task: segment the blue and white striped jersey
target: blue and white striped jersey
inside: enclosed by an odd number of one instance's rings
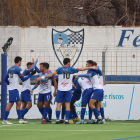
[[[53,77],[50,77],[52,78],[46,78],[41,80],[40,82],[39,93],[43,94],[51,92],[51,88],[52,80],[57,78]],[[52,73],[50,70],[45,73],[42,73],[42,72],[37,75],[40,77],[45,76]]]

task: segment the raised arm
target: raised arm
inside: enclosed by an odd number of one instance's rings
[[[38,61],[38,58],[37,58],[34,64],[29,70],[30,73],[33,69],[35,69],[36,65]]]
[[[91,77],[93,75],[91,74],[82,74],[78,75],[78,77]]]
[[[40,71],[37,66],[35,66],[35,70],[39,73],[40,73]]]

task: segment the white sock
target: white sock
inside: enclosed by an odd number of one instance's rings
[[[93,120],[96,122],[97,122],[97,119]]]

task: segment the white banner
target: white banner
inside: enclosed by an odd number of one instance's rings
[[[105,113],[105,117],[106,119],[117,120],[139,120],[140,118],[140,106],[139,102],[140,96],[140,85],[136,85],[130,84],[126,85],[120,84],[109,84],[104,87],[105,88],[103,105],[104,107]],[[34,91],[34,95],[32,95],[32,100],[33,106],[25,116],[25,118],[29,119],[33,119],[42,118],[42,117],[37,107],[38,91],[38,89],[37,89],[35,90]],[[55,113],[56,106],[55,99],[56,98],[52,97],[52,105],[51,103],[52,111],[52,119],[54,119],[56,118]],[[16,104],[15,103],[10,112],[9,118],[17,118],[16,108]],[[75,103],[76,109],[78,116],[80,116],[81,104],[81,100],[80,100]],[[89,118],[88,117],[88,106],[86,109],[85,119]],[[92,118],[94,119],[94,115]],[[53,91],[53,86],[52,89]]]

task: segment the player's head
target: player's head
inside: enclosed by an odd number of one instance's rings
[[[40,64],[40,71],[44,73],[45,71],[49,69],[49,64],[45,62],[41,63]]]
[[[97,65],[97,63],[95,61],[91,60],[87,60],[86,63],[86,67],[98,66]]]
[[[21,64],[22,58],[20,56],[16,56],[14,60],[15,64],[18,64],[16,65],[21,66]]]
[[[70,58],[64,58],[63,63],[64,65],[68,65],[70,68],[71,64]]]
[[[29,62],[26,64],[28,69],[30,69],[33,65],[33,63],[31,62]]]

